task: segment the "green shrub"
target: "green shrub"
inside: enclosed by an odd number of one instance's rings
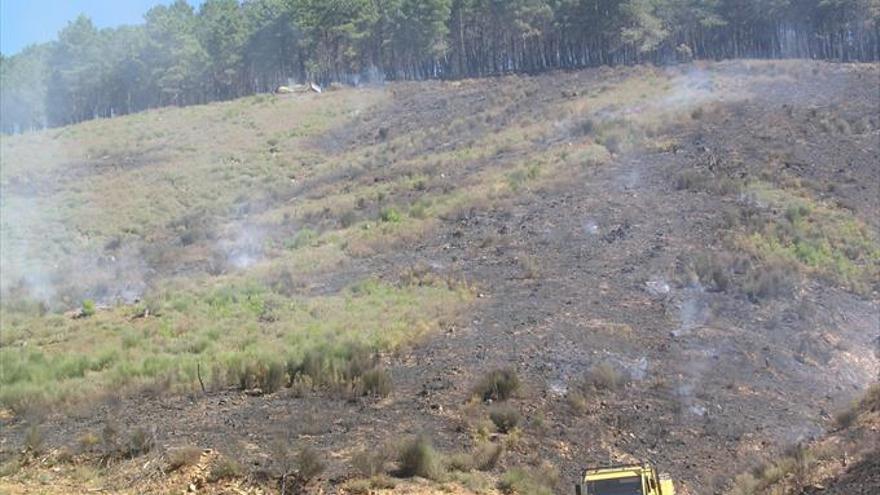
[[[506,400],[512,397],[520,388],[520,381],[516,371],[508,367],[504,369],[496,369],[489,372],[476,386],[473,393],[485,401],[491,401]]]
[[[380,212],[380,221],[388,223],[399,223],[402,219],[401,215],[396,209],[389,207],[385,207]]]
[[[420,476],[427,479],[438,480],[443,476],[442,460],[440,454],[436,451],[431,442],[426,436],[419,436],[403,443],[398,454],[399,472],[401,476],[406,477]]]
[[[96,305],[95,300],[87,299],[82,301],[81,314],[84,317],[90,317],[96,315]]]

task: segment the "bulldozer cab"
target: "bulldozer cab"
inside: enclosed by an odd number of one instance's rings
[[[601,468],[588,469],[584,472],[581,482],[576,485],[576,495],[674,495],[674,489],[671,480],[664,476],[658,476],[654,468],[649,465],[624,465]]]

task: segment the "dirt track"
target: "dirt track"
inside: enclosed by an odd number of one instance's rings
[[[49,443],[66,444],[82,431],[100,429],[109,416],[122,425],[148,425],[168,445],[190,444],[236,452],[256,470],[273,470],[268,445],[279,440],[305,441],[330,454],[329,481],[344,479],[350,471],[347,461],[354,448],[428,431],[444,451],[463,450],[473,441],[462,426],[472,384],[490,368],[514,366],[527,385],[515,403],[524,413],[526,434],[504,461],[507,466],[542,458],[560,466],[565,490],[585,464],[651,458],[684,484],[688,493],[714,493],[734,475],[791,444],[822,433],[831,412],[855,397],[877,374],[878,302],[812,279],[788,297],[754,303],[735,291],[717,292],[685,282],[683,271],[696,252],[722,250],[723,210],[738,203],[738,197],[675,189],[675,176],[683,170],[704,166],[708,155],[718,156],[727,175],[786,174],[819,184],[840,184],[832,191],[814,191],[823,198],[843,201],[876,230],[880,211],[879,100],[876,94],[877,68],[823,65],[814,78],[766,82],[745,102],[721,103],[699,120],[671,131],[679,146],[669,151],[639,151],[618,156],[607,166],[589,169],[506,203],[469,211],[444,220],[436,233],[367,260],[359,269],[395,282],[405,267],[424,266],[437,273],[464,276],[481,294],[469,315],[446,325],[447,331],[400,355],[386,357],[396,386],[391,398],[378,402],[351,402],[320,393],[296,399],[289,390],[265,397],[247,397],[236,391],[193,397],[136,397],[100,406],[86,417],[61,419],[49,433]],[[479,90],[426,91],[419,84],[396,85],[396,103],[374,116],[390,128],[428,126],[437,112],[413,113],[405,110],[440,108],[447,120],[463,113],[482,96]],[[628,386],[590,396],[585,410],[577,412],[566,398],[573,383],[598,363],[612,363],[633,377]],[[821,133],[810,119],[815,110],[871,120],[873,129],[862,134]],[[594,72],[540,76],[547,100],[557,98],[562,89],[589,86]],[[330,149],[343,150],[373,136],[370,122],[362,129],[340,128]],[[718,70],[743,71],[737,64],[726,64]]]

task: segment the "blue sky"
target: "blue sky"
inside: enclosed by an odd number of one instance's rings
[[[81,12],[90,17],[99,28],[142,23],[143,14],[153,6],[161,3],[168,4],[172,0],[0,0],[0,51],[5,55],[13,55],[30,44],[48,41],[55,39],[57,32],[65,27],[69,21],[74,20]],[[197,4],[199,0],[188,0],[193,4]]]

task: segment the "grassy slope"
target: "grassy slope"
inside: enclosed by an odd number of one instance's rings
[[[307,287],[403,240],[428,234],[435,222],[467,207],[516,196],[541,183],[565,180],[573,168],[600,166],[614,154],[640,147],[669,147],[662,130],[698,117],[708,99],[706,76],[686,77],[659,70],[643,70],[633,77],[611,77],[602,85],[523,111],[520,102],[541,96],[537,80],[514,78],[503,83],[469,119],[439,119],[437,129],[407,127],[389,137],[361,139],[358,146],[336,149],[334,134],[370,121],[373,109],[393,103],[393,90],[369,89],[287,98],[261,96],[198,107],[162,110],[3,139],[3,287],[7,303],[3,307],[3,404],[22,407],[34,397],[54,399],[142,379],[153,380],[170,374],[186,386],[193,386],[195,362],[210,368],[235,368],[250,359],[266,362],[300,359],[309,348],[353,342],[380,349],[392,349],[456,313],[469,296],[452,280],[430,287],[378,284],[372,290],[313,296]],[[765,183],[736,184],[783,213],[777,218],[736,229],[734,243],[766,264],[792,264],[864,291],[876,275],[880,254],[872,232],[848,212],[811,201],[807,194]],[[92,318],[74,320],[46,312],[46,307],[74,307],[92,296],[115,303],[114,294],[147,292],[140,304],[117,306]],[[747,97],[739,82],[716,77],[710,87],[723,88],[730,99]],[[479,93],[478,82],[437,87],[450,95]],[[217,382],[236,382],[234,372],[218,372]],[[265,358],[280,343],[285,351]],[[560,123],[569,131],[559,138]]]
[[[471,282],[460,277],[436,277],[416,267],[399,267],[377,279],[371,261],[405,241],[426,235],[464,209],[521,198],[538,186],[566,180],[583,167],[597,167],[630,149],[675,147],[665,136],[668,128],[692,122],[709,102],[692,80],[674,72],[644,68],[615,73],[577,94],[541,99],[541,79],[506,77],[487,90],[484,81],[426,84],[425,89],[449,95],[450,99],[480,96],[468,117],[447,118],[441,110],[433,126],[408,125],[407,116],[426,109],[397,108],[404,122],[382,137],[383,122],[372,117],[395,105],[395,88],[352,90],[293,98],[259,97],[184,109],[168,109],[2,140],[3,301],[0,340],[0,403],[19,413],[37,405],[86,397],[135,385],[162,383],[183,391],[197,388],[196,365],[200,365],[207,386],[267,385],[277,368],[289,383],[316,351],[322,359],[314,380],[343,381],[360,348],[385,352],[408,345],[465,313],[472,300]],[[803,275],[821,275],[857,290],[868,290],[880,264],[876,234],[849,211],[816,200],[795,185],[752,181],[731,186],[773,206],[758,221],[732,221],[727,247],[755,258],[757,272],[771,266],[794,266]],[[91,317],[75,319],[59,313],[58,308],[74,308],[90,297],[108,304]],[[718,76],[711,83],[734,99],[748,97],[738,81]],[[144,286],[139,302],[113,300],[122,290]],[[346,133],[368,128],[371,134],[353,138]],[[697,187],[721,188],[711,177]]]
[[[352,345],[390,351],[420,336],[460,310],[469,298],[467,288],[453,280],[393,284],[350,281],[351,288],[338,294],[311,296],[303,280],[340,270],[354,261],[390,247],[398,240],[427,234],[438,219],[478,203],[511,197],[540,182],[563,180],[568,167],[596,166],[609,158],[608,146],[618,152],[646,138],[644,130],[631,126],[628,105],[640,105],[639,124],[652,125],[668,111],[647,105],[648,97],[672,92],[671,77],[655,71],[541,110],[543,116],[562,112],[585,129],[579,142],[557,142],[547,120],[508,117],[521,98],[539,90],[530,80],[507,85],[485,110],[468,121],[447,121],[443,134],[473,136],[449,151],[424,155],[418,152],[437,136],[422,128],[345,150],[321,148],[322,133],[345,125],[390,98],[383,90],[348,90],[327,95],[290,98],[264,96],[200,107],[169,109],[3,139],[4,230],[4,287],[9,303],[3,306],[2,359],[4,385],[0,402],[17,410],[132,384],[168,379],[186,389],[196,386],[196,364],[204,365],[208,381],[221,385],[241,383],[250,363],[265,368],[274,364],[295,369],[310,350],[321,349],[345,362]],[[149,291],[138,304],[118,304],[82,320],[45,312],[47,306],[76,306],[93,295],[138,286],[149,272]],[[243,266],[229,266],[230,247],[255,256]],[[372,182],[347,178],[380,168],[388,180]],[[456,178],[437,188],[438,170]],[[210,266],[176,275],[181,266]],[[593,117],[600,110],[615,117]],[[241,232],[250,238],[239,247]]]

